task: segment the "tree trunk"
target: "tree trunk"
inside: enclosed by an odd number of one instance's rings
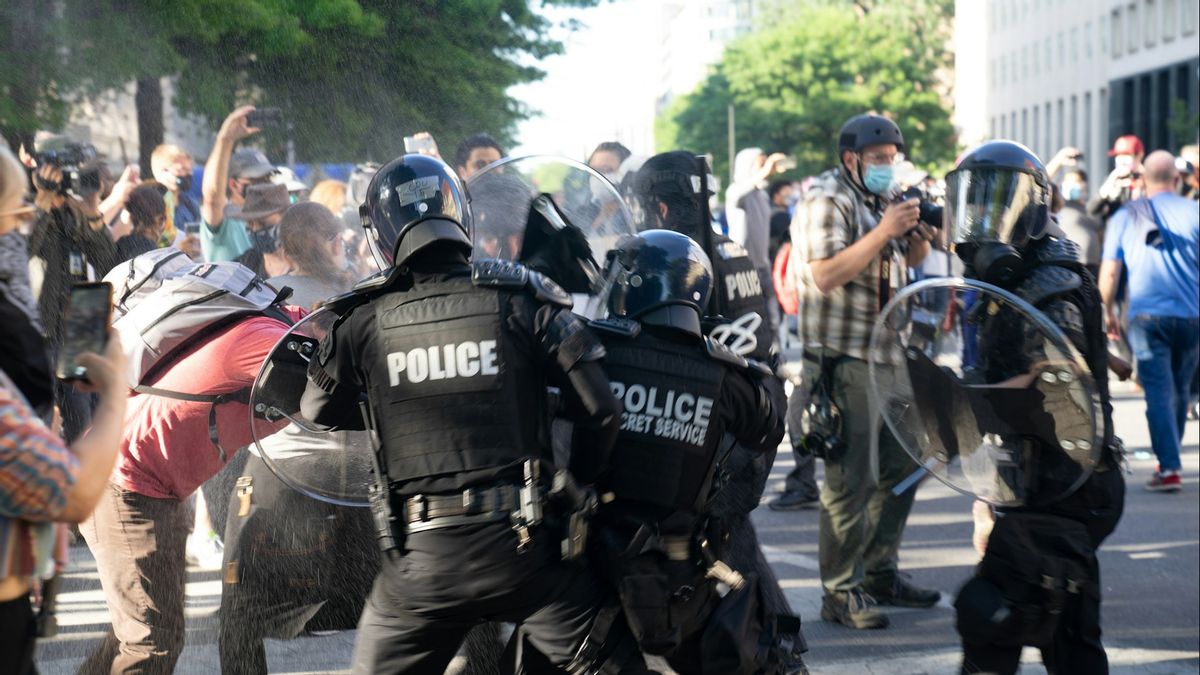
[[[43,21],[40,17],[37,0],[14,0],[10,11],[11,31],[7,45],[0,51],[11,65],[17,81],[9,93],[15,115],[6,130],[9,135],[8,141],[15,152],[22,144],[31,154],[34,149],[34,136],[41,123],[37,113],[39,93],[45,85],[42,59],[48,55],[49,50],[36,47],[47,43]]]
[[[164,141],[163,97],[161,79],[156,76],[138,79],[135,97],[139,145],[139,162],[142,176],[149,178],[152,174],[150,160],[151,152]]]

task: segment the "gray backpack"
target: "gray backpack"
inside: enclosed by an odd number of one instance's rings
[[[216,405],[228,402],[249,402],[249,388],[221,394],[195,394],[152,387],[146,384],[155,380],[183,353],[246,318],[264,316],[276,319],[290,326],[293,322],[281,306],[291,293],[290,287],[276,291],[248,268],[236,262],[194,263],[178,249],[164,248],[143,254],[113,268],[105,278],[114,288],[114,328],[120,337],[129,365],[127,376],[130,388],[138,393],[212,404],[209,418],[210,436],[224,463],[227,455],[217,440]]]

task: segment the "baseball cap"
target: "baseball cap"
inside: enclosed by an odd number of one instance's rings
[[[253,149],[248,148],[239,150],[232,155],[230,162],[230,177],[252,179],[261,178],[275,173],[276,169],[263,152]]]
[[[1112,148],[1107,154],[1110,158],[1119,155],[1137,155],[1144,154],[1144,147],[1139,138],[1135,135],[1125,135],[1116,139]]]

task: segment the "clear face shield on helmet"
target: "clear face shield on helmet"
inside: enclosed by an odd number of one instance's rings
[[[702,222],[707,213],[707,199],[717,181],[711,174],[686,173],[670,170],[657,171],[640,185],[635,183],[634,187],[626,197],[636,230],[640,232],[652,229],[672,229],[696,238],[701,231],[699,228],[709,226],[709,223]],[[666,195],[673,195],[677,198],[687,198],[695,201],[695,209],[699,216],[696,223],[689,223],[686,228],[679,222],[665,223],[660,208]]]
[[[576,309],[591,317],[597,308],[596,299],[602,294],[604,281],[598,264],[621,237],[634,233],[633,217],[615,186],[587,165],[564,157],[536,156],[504,158],[486,167],[467,181],[474,226],[473,238],[475,259],[492,258],[519,261],[546,274],[576,295]]]
[[[946,178],[945,218],[952,230],[955,242],[999,242],[1021,247],[1038,228],[1039,223],[1034,222],[1041,210],[1037,207],[1046,207],[1047,190],[1031,173],[1005,168],[989,168],[985,170],[973,169],[962,169],[951,172]]]

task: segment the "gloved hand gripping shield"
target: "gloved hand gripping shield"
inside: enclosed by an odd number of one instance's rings
[[[306,387],[309,362],[317,357],[318,346],[340,316],[327,307],[304,317],[279,340],[266,359],[252,387],[250,404],[254,449],[274,474],[290,487],[314,499],[345,506],[367,506],[368,487],[373,483],[373,444],[367,430],[323,430],[305,418],[300,411],[300,399]]]
[[[941,277],[912,284],[896,295],[881,312],[871,336],[869,373],[872,402],[891,431],[917,463],[951,488],[997,506],[1041,506],[1067,497],[1086,480],[1099,461],[1102,438],[1100,398],[1085,360],[1047,315],[1010,292],[982,281]]]
[[[616,187],[600,174],[584,164],[562,157],[536,155],[502,159],[486,167],[466,181],[474,224],[474,260],[492,258],[518,261],[548,276],[576,297],[576,311],[594,318],[595,303],[589,300],[602,296],[603,280],[599,264],[620,238],[635,233],[632,216]]]

